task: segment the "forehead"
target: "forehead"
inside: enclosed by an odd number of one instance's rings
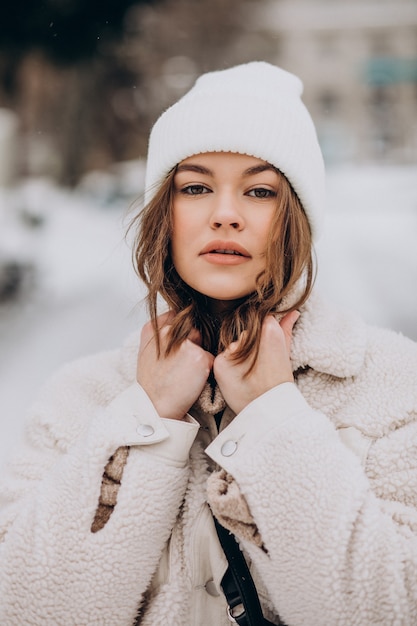
[[[177,173],[191,171],[199,172],[203,174],[212,175],[218,172],[225,173],[234,173],[242,175],[252,175],[266,171],[271,171],[279,175],[279,171],[273,166],[260,158],[248,155],[230,152],[208,152],[194,155],[183,160],[178,164],[176,169]]]

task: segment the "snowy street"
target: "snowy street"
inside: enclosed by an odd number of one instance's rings
[[[46,184],[33,182],[20,191],[17,197],[10,192],[0,192],[0,254],[11,245],[7,253],[17,259],[26,259],[33,268],[26,278],[20,296],[14,303],[0,306],[0,462],[4,461],[20,435],[25,412],[43,381],[61,364],[80,355],[117,346],[125,336],[143,323],[146,313],[141,301],[143,290],[131,267],[130,250],[124,238],[128,217],[129,201],[125,199],[105,202],[92,193],[78,191],[71,193]],[[328,170],[328,191],[327,228],[317,248],[319,267],[318,287],[340,305],[354,309],[369,322],[390,327],[417,339],[417,166],[363,167],[345,166]],[[17,227],[11,212],[23,203],[38,216],[41,223],[36,226]]]

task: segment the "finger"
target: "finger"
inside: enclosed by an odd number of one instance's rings
[[[170,310],[160,315],[156,318],[157,326],[160,329],[167,325],[170,325],[175,316],[175,315],[174,311]]]
[[[155,329],[153,324],[150,319],[142,328],[141,333],[141,343],[144,345],[148,344],[155,336]],[[158,329],[160,330],[168,327],[174,316],[174,312],[170,310],[156,318],[156,324]]]
[[[207,357],[208,365],[208,366],[210,370],[213,368],[213,363],[214,365],[215,358],[213,354],[207,351],[205,351]]]
[[[201,334],[199,330],[195,328],[193,328],[189,334],[188,339],[195,344],[201,347],[202,341],[202,339]]]
[[[289,353],[290,351],[292,339],[292,331],[294,326],[296,322],[300,316],[300,312],[296,310],[288,313],[280,320],[280,325],[284,333],[287,349]]]
[[[224,352],[227,356],[232,355],[238,350],[240,343],[239,345],[239,341],[233,341],[235,342],[231,342]]]
[[[248,334],[246,330],[243,330],[236,341],[230,343],[226,351],[230,354],[234,354],[237,350],[241,348],[241,346],[247,335]]]
[[[154,336],[154,331],[153,326],[151,321],[149,321],[142,327],[141,334],[141,340],[140,342],[142,346],[146,345],[151,341]]]

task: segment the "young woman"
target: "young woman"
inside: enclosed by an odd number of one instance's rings
[[[312,241],[319,234],[322,218],[324,177],[322,160],[312,122],[301,101],[302,84],[296,77],[266,63],[253,63],[202,76],[190,92],[160,117],[151,134],[148,159],[146,207],[136,221],[135,267],[149,289],[150,322],[119,350],[97,355],[66,366],[43,390],[28,422],[26,442],[2,479],[0,566],[0,623],[4,626],[166,626],[226,626],[230,621],[224,589],[229,563],[216,532],[215,520],[235,535],[250,569],[265,616],[271,623],[292,626],[410,626],[417,623],[417,349],[414,343],[389,331],[368,327],[347,311],[336,311],[311,292],[313,280]]]

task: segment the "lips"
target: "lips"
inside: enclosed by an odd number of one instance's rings
[[[226,255],[237,256],[247,258],[251,258],[250,253],[242,246],[236,243],[237,242],[216,240],[208,243],[201,251],[199,255],[213,254]]]

